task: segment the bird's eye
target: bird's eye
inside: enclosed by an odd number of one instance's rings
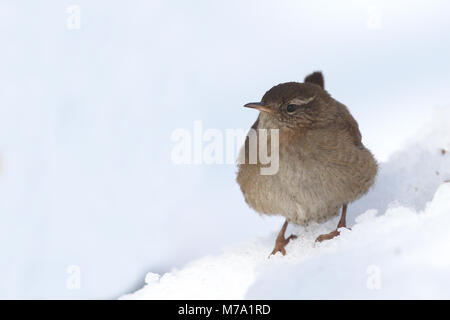
[[[293,113],[297,108],[297,106],[293,104],[289,104],[287,107],[287,109],[286,109],[288,113]]]

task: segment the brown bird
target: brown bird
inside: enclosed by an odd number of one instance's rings
[[[285,247],[290,240],[297,237],[292,235],[285,239],[285,231],[289,222],[305,226],[312,221],[322,222],[338,214],[339,209],[342,208],[342,214],[336,230],[318,237],[316,241],[330,240],[339,234],[338,228],[346,227],[346,213],[347,205],[364,195],[373,184],[377,171],[377,163],[370,151],[362,144],[360,131],[357,123],[350,113],[346,106],[332,98],[324,89],[324,80],[321,72],[315,72],[305,78],[304,83],[290,82],[277,85],[267,91],[260,102],[246,104],[245,107],[254,108],[261,112],[252,127],[256,132],[257,137],[261,134],[259,129],[266,129],[269,143],[272,136],[270,129],[278,129],[279,143],[279,170],[273,175],[262,175],[260,169],[269,166],[262,163],[259,159],[252,164],[244,161],[238,165],[237,181],[248,205],[260,214],[285,216],[286,220],[277,238],[273,254],[280,252],[285,255]],[[245,143],[241,150],[241,159],[249,159],[249,132]]]

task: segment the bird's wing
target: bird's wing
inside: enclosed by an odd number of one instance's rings
[[[350,116],[343,124],[342,129],[345,133],[349,135],[353,143],[358,147],[362,146],[362,136],[360,132],[358,124],[354,118]]]

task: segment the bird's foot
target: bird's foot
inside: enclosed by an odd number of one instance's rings
[[[337,229],[327,234],[323,234],[316,238],[315,242],[321,242],[326,240],[330,240],[340,235],[340,233]]]
[[[289,241],[297,238],[297,236],[295,235],[291,235],[287,238],[284,238],[284,236],[280,237],[277,237],[275,245],[275,247],[272,252],[269,256],[274,255],[278,252],[282,252],[281,253],[283,256],[287,254],[286,253],[285,247],[289,242]]]

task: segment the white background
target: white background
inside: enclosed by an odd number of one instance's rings
[[[310,71],[323,70],[327,90],[337,99],[347,105],[360,124],[364,142],[380,160],[384,160],[421,126],[433,107],[449,105],[450,97],[450,35],[449,4],[445,1],[148,1],[2,1],[0,5],[0,155],[2,164],[0,178],[0,298],[113,298],[142,286],[146,271],[165,272],[201,255],[217,253],[222,246],[236,243],[278,228],[281,220],[261,218],[246,206],[235,181],[235,168],[231,165],[174,165],[171,161],[171,133],[178,128],[192,129],[193,121],[202,120],[205,128],[249,128],[256,117],[255,111],[241,108],[244,103],[257,100],[272,86],[285,81],[301,81]],[[67,7],[76,4],[81,8],[81,29],[67,29]],[[69,290],[66,285],[69,265],[80,266],[81,289]]]

